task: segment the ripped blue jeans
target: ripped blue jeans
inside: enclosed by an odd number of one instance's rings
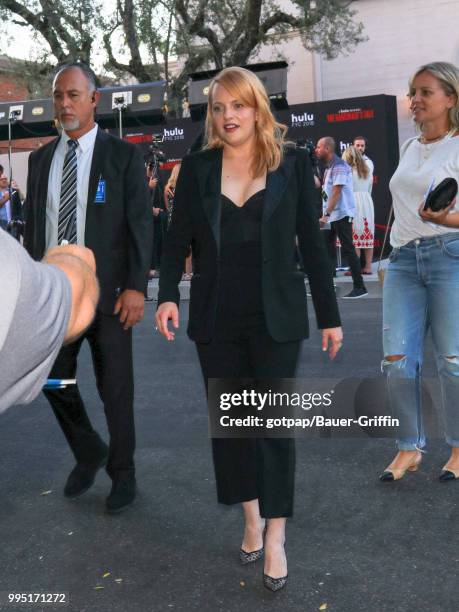
[[[383,290],[383,336],[384,358],[381,369],[387,374],[390,404],[393,416],[400,421],[397,444],[399,450],[413,450],[425,446],[425,438],[421,410],[421,376],[425,335],[431,329],[442,399],[442,418],[447,443],[451,446],[459,446],[459,232],[430,238],[416,239],[399,248],[394,248],[390,255]],[[388,356],[398,356],[396,361],[388,361]]]

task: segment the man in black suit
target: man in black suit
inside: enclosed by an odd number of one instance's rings
[[[139,150],[133,145],[103,132],[94,121],[94,114],[100,95],[97,89],[97,79],[89,67],[81,63],[66,64],[59,69],[53,83],[53,94],[55,114],[63,130],[61,136],[30,155],[27,184],[25,246],[34,259],[41,259],[46,249],[59,244],[74,243],[83,244],[94,252],[100,286],[100,299],[94,322],[83,336],[61,350],[51,373],[52,378],[71,379],[75,377],[78,353],[84,338],[89,340],[98,390],[104,405],[110,439],[108,447],[92,427],[77,386],[45,392],[76,459],[76,465],[68,477],[64,491],[67,497],[77,497],[90,488],[99,469],[104,466],[112,480],[111,492],[106,501],[106,510],[111,513],[119,512],[134,500],[136,488],[133,457],[135,445],[133,402],[132,328],[142,318],[152,237],[151,214],[145,181],[143,160]]]

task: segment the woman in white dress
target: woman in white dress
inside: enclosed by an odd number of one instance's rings
[[[358,256],[360,257],[360,250],[363,249],[365,258],[365,266],[362,270],[362,274],[371,274],[372,270],[371,267],[373,255],[374,241],[374,207],[371,195],[373,180],[373,176],[360,151],[353,146],[349,146],[343,153],[342,158],[351,166],[353,173],[353,188],[356,207],[356,212],[353,224],[353,242]]]

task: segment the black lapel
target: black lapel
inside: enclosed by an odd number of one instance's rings
[[[222,163],[222,155],[223,149],[219,148],[211,151],[208,159],[199,158],[199,166],[197,169],[197,175],[199,178],[199,184],[201,195],[202,206],[211,227],[217,246],[218,252],[220,248],[220,230],[221,208],[221,185]]]
[[[95,208],[93,205],[95,199],[98,183],[100,178],[104,178],[104,164],[107,154],[105,150],[106,142],[109,138],[107,134],[99,128],[97,134],[94,146],[88,188],[88,194],[86,210],[85,235],[85,245],[92,244],[97,237],[93,235],[95,228],[94,222],[95,216]]]
[[[39,256],[42,257],[45,250],[46,240],[46,210],[47,202],[49,177],[52,160],[57,147],[60,141],[60,136],[50,143],[50,146],[44,148],[40,165],[37,169],[39,173],[37,193],[38,193],[37,208],[37,219],[38,235],[43,239],[39,249]]]
[[[41,199],[46,202],[48,187],[49,176],[52,160],[56,149],[60,141],[60,137],[57,137],[49,146],[44,149],[41,164],[40,171],[40,175]],[[45,187],[43,190],[43,185]]]
[[[273,172],[269,172],[267,176],[265,204],[263,212],[263,223],[266,223],[270,218],[280,202],[287,185],[289,178],[294,168],[296,157],[287,153],[284,156],[282,163],[277,170]]]
[[[91,165],[90,175],[88,189],[87,210],[95,199],[99,178],[103,175],[104,163],[106,155],[104,153],[104,146],[108,138],[107,134],[99,128],[97,132]]]

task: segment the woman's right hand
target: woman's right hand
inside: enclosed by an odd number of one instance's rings
[[[168,322],[171,318],[173,327],[177,329],[179,326],[179,314],[177,305],[173,302],[164,302],[157,309],[155,317],[157,329],[168,341],[173,341],[175,337],[175,333],[168,330]]]
[[[431,222],[448,227],[458,227],[455,223],[450,222],[454,220],[449,216],[456,204],[456,197],[446,208],[438,211],[432,211],[429,207],[428,209],[424,209],[425,202],[422,202],[418,210],[419,214],[423,221],[427,221]],[[455,218],[458,215],[454,215]]]

